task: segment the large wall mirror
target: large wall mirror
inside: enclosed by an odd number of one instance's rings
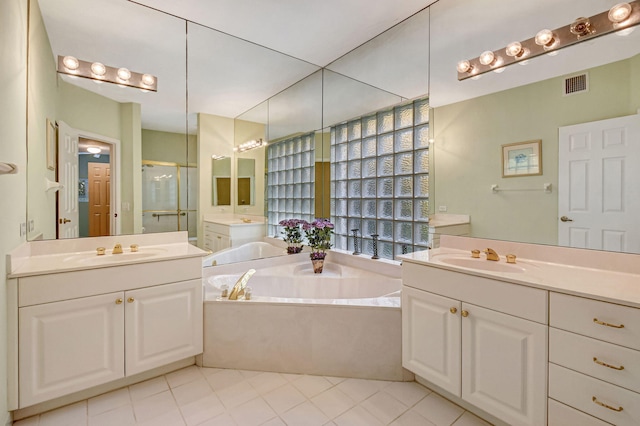
[[[186,71],[185,24],[182,20],[130,2],[102,1],[88,6],[80,0],[30,0],[28,99],[28,191],[27,220],[30,225],[28,239],[44,239],[137,233],[167,230],[189,229],[188,218],[195,224],[195,211],[189,201],[189,179],[198,179],[192,168],[193,160],[188,155],[188,145],[196,142],[186,134]],[[138,89],[56,73],[57,56],[70,55],[82,60],[154,75],[158,81],[158,92],[145,92]],[[89,211],[96,188],[110,187],[100,211]],[[64,160],[55,160],[56,133],[59,140],[59,153],[68,152]],[[99,169],[103,175],[98,183],[88,181]],[[145,209],[145,201],[163,209]]]
[[[457,81],[456,65],[459,60],[478,56],[482,51],[497,49],[513,41],[530,38],[543,28],[557,28],[569,24],[580,16],[591,16],[609,9],[616,1],[543,1],[515,7],[509,1],[467,2],[448,0],[432,5],[431,37],[430,98],[432,109],[433,154],[434,158],[431,190],[433,211],[444,210],[450,213],[470,214],[472,236],[495,239],[556,245],[566,245],[561,238],[562,231],[572,222],[562,222],[561,217],[569,214],[561,208],[561,195],[567,192],[568,180],[562,176],[567,165],[560,162],[559,149],[570,142],[558,139],[560,127],[637,114],[640,104],[640,30],[604,36],[560,50],[555,57],[546,55],[532,59],[524,65],[510,65],[501,73],[489,73],[476,80]],[[504,145],[533,140],[542,140],[542,175],[523,177],[503,177],[501,153]],[[574,94],[565,94],[565,78],[583,74],[588,81],[587,90]],[[639,181],[627,177],[623,187],[609,188],[611,197],[616,191],[627,192],[628,201],[640,197]],[[615,245],[594,248],[638,252],[640,244],[636,237],[634,248],[625,249],[620,238]],[[611,227],[616,228],[624,219],[621,211],[609,217]],[[603,194],[593,186],[588,186],[586,195],[592,200]],[[631,228],[638,228],[640,215],[630,221]],[[474,22],[475,25],[450,25],[454,22]],[[505,191],[491,191],[494,184]],[[544,191],[545,184],[551,184],[551,191]]]
[[[561,188],[558,127],[634,114],[640,109],[640,30],[624,36],[609,35],[561,50],[557,56],[536,57],[525,66],[511,65],[502,74],[490,73],[477,80],[457,81],[456,62],[531,36],[544,27],[555,28],[608,9],[615,2],[599,0],[543,1],[515,6],[507,0],[441,0],[322,68],[321,67],[210,28],[128,2],[103,1],[88,9],[78,0],[31,0],[29,99],[28,223],[32,229],[31,238],[56,238],[56,188],[47,191],[48,183],[60,180],[47,162],[47,120],[64,122],[84,140],[113,146],[108,158],[119,158],[119,223],[121,233],[145,232],[177,217],[190,223],[184,225],[195,235],[205,215],[234,213],[263,215],[270,210],[268,235],[278,235],[277,222],[301,210],[309,217],[334,215],[336,188],[332,181],[331,129],[352,119],[428,96],[431,109],[429,128],[429,213],[470,214],[472,236],[556,245],[561,225],[557,191]],[[159,76],[159,93],[139,93],[132,89],[62,77],[55,73],[55,56],[69,54]],[[530,140],[542,140],[543,175],[503,179],[501,171],[501,145]],[[177,178],[170,184],[186,192],[174,210],[145,212],[143,201],[145,180]],[[229,158],[230,205],[216,204],[213,190],[215,170],[214,154]],[[240,204],[238,160],[254,160],[254,201]],[[564,97],[561,91],[565,77],[585,72],[589,78],[589,92]],[[251,139],[266,139],[271,146],[241,153],[233,148]],[[299,151],[300,165],[286,154],[289,146],[313,146],[312,158]],[[312,172],[309,182],[287,189],[287,178]],[[94,32],[112,26],[121,38],[94,37]],[[288,191],[306,195],[298,207]],[[75,178],[75,196],[80,198],[81,176]],[[549,182],[553,191],[523,191],[542,187]],[[340,223],[344,239],[351,223]],[[513,191],[491,192],[492,184]],[[280,141],[284,151],[269,151]],[[637,191],[635,181],[626,183]]]

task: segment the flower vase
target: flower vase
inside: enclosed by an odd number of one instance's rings
[[[324,262],[326,254],[324,253],[313,253],[310,255],[313,267],[314,273],[319,274],[317,273],[322,273],[323,271]]]
[[[324,259],[312,259],[313,269],[315,274],[322,273],[323,271]]]
[[[287,249],[287,254],[296,254],[301,252],[303,248],[302,246],[288,246]]]

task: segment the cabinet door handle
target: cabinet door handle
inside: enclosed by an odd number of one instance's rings
[[[121,298],[117,298],[119,299],[116,299],[115,303],[118,305],[122,304],[123,303],[123,299]]]
[[[593,318],[593,322],[600,325],[616,328],[621,329],[619,328],[624,328],[624,325],[622,324],[618,325],[604,322],[597,319],[598,318]]]
[[[128,303],[132,303],[136,300],[132,297],[129,297],[127,300]]]
[[[594,395],[592,398],[592,401],[598,405],[617,412],[623,411],[623,407],[621,406],[620,406],[617,408],[611,406],[601,402],[597,400],[597,399]]]
[[[457,313],[457,308],[455,307],[451,307],[450,310],[451,313],[453,314]]]
[[[465,310],[462,310],[461,313],[462,317],[466,317],[465,318],[469,316],[469,312]]]
[[[602,366],[617,370],[623,370],[624,368],[624,366],[619,366],[619,367],[608,364],[599,360],[595,357],[593,357],[593,359],[594,363],[595,363]]]

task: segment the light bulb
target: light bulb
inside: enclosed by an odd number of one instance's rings
[[[514,57],[518,57],[522,55],[524,52],[521,43],[516,41],[509,44],[507,46],[505,50],[507,56]]]
[[[457,70],[459,73],[463,73],[468,72],[473,68],[468,60],[464,60],[457,63]]]
[[[125,82],[127,82],[131,77],[131,72],[126,68],[119,68],[117,72],[117,75],[119,79]]]
[[[153,86],[155,82],[155,77],[149,74],[143,74],[142,78],[141,79],[142,83],[147,86]]]
[[[91,68],[92,73],[99,77],[103,77],[106,73],[106,66],[103,64],[99,62],[96,62],[92,63]]]
[[[65,56],[63,59],[63,65],[69,70],[74,71],[78,69],[79,67],[79,63],[78,59],[72,56]]]
[[[101,152],[101,148],[97,147],[88,147],[86,151],[92,154],[97,154]]]
[[[631,15],[632,9],[631,5],[628,3],[620,3],[615,5],[609,10],[608,17],[609,20],[614,23],[619,23],[625,21]]]
[[[535,43],[538,45],[547,47],[551,47],[551,45],[555,42],[554,37],[552,30],[545,29],[538,32],[535,37]]]
[[[495,54],[491,51],[486,51],[481,54],[479,58],[479,62],[483,65],[491,65],[496,61]]]

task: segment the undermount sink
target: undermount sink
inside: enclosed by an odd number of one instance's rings
[[[509,264],[502,261],[488,261],[484,259],[480,259],[465,257],[443,255],[441,256],[434,256],[433,260],[434,260],[440,263],[472,269],[494,272],[509,273],[524,273],[527,269],[517,264]]]
[[[166,249],[156,248],[149,248],[145,249],[141,249],[137,252],[126,251],[120,254],[113,254],[110,252],[104,255],[97,255],[95,252],[79,253],[69,256],[63,259],[63,263],[68,263],[86,265],[99,265],[111,263],[117,263],[131,261],[153,257],[166,252]]]

